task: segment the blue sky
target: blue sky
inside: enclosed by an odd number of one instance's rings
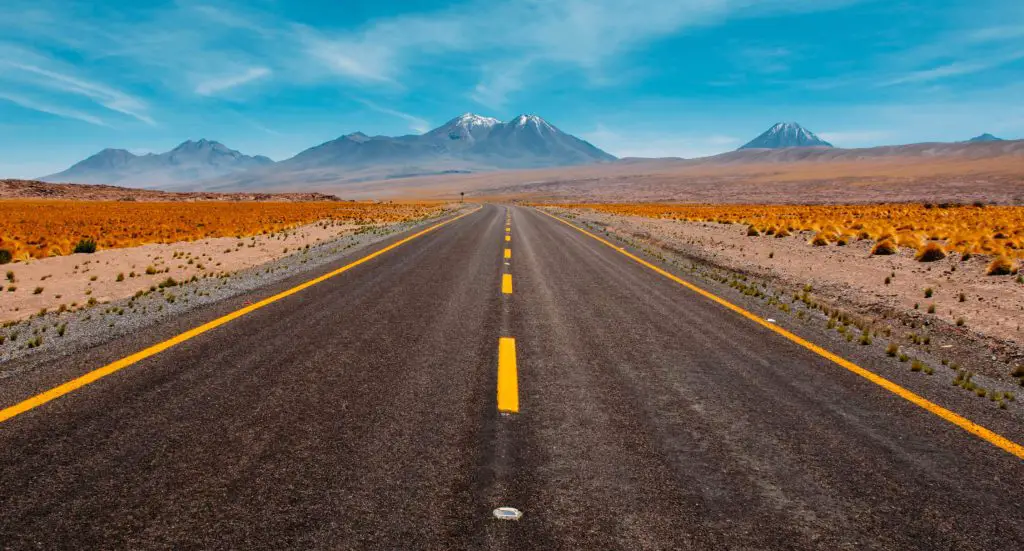
[[[922,141],[956,141],[986,132],[1009,138],[1024,138],[1024,3],[1019,0],[594,0],[342,1],[254,0],[240,1],[4,0],[0,5],[0,177],[33,177],[57,171],[105,147],[121,147],[136,152],[163,151],[188,138],[213,138],[244,152],[283,159],[305,148],[359,129],[369,134],[414,134],[468,111],[507,120],[520,113],[534,113],[616,155],[693,157],[734,149],[777,121],[797,121],[839,146],[854,147]]]

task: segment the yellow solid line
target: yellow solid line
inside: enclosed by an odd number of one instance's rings
[[[503,294],[512,294],[512,274],[503,274],[502,278],[501,289]]]
[[[510,259],[511,257],[511,249],[506,249],[508,248],[504,249],[504,258],[506,259]]]
[[[245,315],[345,272],[434,230],[479,210],[479,208],[427,228],[342,267],[228,314],[92,371],[0,411],[0,422],[6,421],[16,416],[76,390],[111,374]]]
[[[506,234],[505,239],[506,242],[510,242],[511,240],[510,236]]]
[[[738,306],[672,274],[618,247],[604,239],[560,218],[538,209],[538,211],[590,237],[617,251],[638,263],[681,285],[700,295],[713,301],[854,373],[978,437],[1024,460],[1024,446],[1010,440],[1003,436],[934,403],[887,379],[855,364],[774,324],[770,323],[758,316]]]
[[[500,412],[519,413],[519,398],[517,376],[517,367],[515,339],[508,337],[500,337],[499,342],[497,384],[497,407]]]

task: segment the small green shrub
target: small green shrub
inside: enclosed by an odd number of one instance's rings
[[[97,245],[94,239],[82,238],[76,245],[73,251],[75,253],[82,253],[87,254],[96,253]]]

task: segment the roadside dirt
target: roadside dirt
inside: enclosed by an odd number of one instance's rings
[[[151,244],[137,247],[101,250],[92,254],[76,254],[38,259],[3,265],[0,269],[4,276],[0,283],[0,322],[25,319],[45,309],[72,308],[82,307],[92,300],[102,303],[130,297],[172,278],[178,282],[230,273],[269,262],[310,246],[353,233],[360,225],[327,222],[316,223],[277,233],[241,238],[216,238],[169,244]],[[368,232],[374,226],[362,226]]]

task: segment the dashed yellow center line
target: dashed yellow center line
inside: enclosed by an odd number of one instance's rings
[[[510,227],[506,227],[505,229],[506,233],[510,233],[511,228]]]
[[[505,236],[505,241],[508,242],[512,241],[511,240],[511,237],[508,235]]]
[[[499,337],[497,385],[497,407],[500,412],[519,413],[519,399],[517,375],[517,367],[515,339],[510,337]]]
[[[511,257],[511,249],[506,248],[505,250],[504,248],[504,258],[506,259],[510,259]]]
[[[796,344],[819,355],[906,400],[1019,458],[1024,460],[1024,446],[934,403],[919,395],[875,373],[857,365],[766,320],[716,295],[678,277],[658,267],[596,235],[558,217],[538,209],[542,213],[594,239],[647,268],[724,307],[778,334]]]
[[[512,294],[512,274],[503,274],[502,277],[501,289],[503,294]]]
[[[133,354],[101,367],[16,404],[0,410],[0,423],[63,396],[114,373],[252,312],[339,275],[454,221],[480,210],[478,208],[471,211],[431,226],[337,269],[211,321]]]

